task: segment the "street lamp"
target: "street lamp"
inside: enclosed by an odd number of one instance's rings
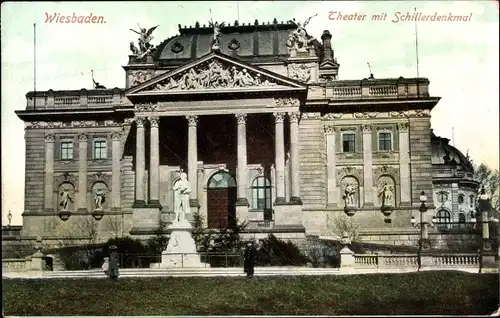
[[[8,220],[8,227],[9,227],[11,226],[12,214],[10,210],[9,211],[9,212],[7,216]]]
[[[489,225],[488,212],[490,208],[490,202],[489,197],[486,193],[484,186],[481,190],[478,200],[479,209],[481,214],[482,232],[483,243],[482,248],[484,250],[491,250],[491,244],[489,234]],[[492,216],[491,221],[495,220]]]
[[[428,229],[427,214],[428,208],[426,204],[427,200],[427,196],[423,190],[419,198],[421,203],[419,208],[420,214],[420,222],[417,222],[413,215],[410,221],[415,228],[420,228],[421,230],[419,242],[419,252],[425,251],[423,252],[430,250],[430,244],[428,236]],[[437,218],[433,217],[430,225],[433,226],[437,222]]]

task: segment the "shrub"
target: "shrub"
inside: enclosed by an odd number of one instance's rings
[[[285,242],[277,238],[273,234],[269,234],[269,236],[261,242],[261,246],[257,253],[257,266],[302,266],[308,263],[308,257],[304,255],[296,245],[289,241]]]

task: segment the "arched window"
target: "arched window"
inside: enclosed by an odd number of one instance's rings
[[[450,213],[446,210],[439,210],[436,215],[437,221],[437,225],[439,229],[448,229],[450,226],[451,220]]]
[[[442,191],[437,193],[437,201],[440,203],[444,203],[444,202],[448,201],[448,194],[446,192]]]
[[[463,194],[459,194],[458,198],[458,202],[459,204],[463,204],[464,203],[464,199],[465,199]]]
[[[459,223],[465,223],[466,221],[466,217],[464,213],[459,213]]]
[[[236,187],[236,182],[232,175],[226,172],[221,172],[214,174],[210,179],[208,184],[208,188],[232,188]]]
[[[255,178],[252,184],[252,206],[251,204],[252,209],[271,209],[271,185],[269,180],[263,176],[258,176],[260,177]]]

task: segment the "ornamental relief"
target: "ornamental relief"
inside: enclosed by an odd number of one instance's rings
[[[378,113],[374,112],[364,112],[360,113],[355,113],[354,112],[353,117],[359,119],[364,119],[373,118],[377,117]]]
[[[340,186],[343,179],[348,176],[352,176],[358,180],[360,186],[363,186],[363,169],[360,167],[356,167],[348,166],[341,168],[337,168],[336,174],[337,176],[336,181],[337,179],[337,185]]]
[[[398,111],[389,112],[389,116],[392,117],[400,118],[409,117],[429,117],[430,115],[430,110],[426,109],[420,109],[418,110]]]
[[[373,180],[377,180],[381,178],[383,176],[389,176],[396,182],[396,186],[400,184],[399,171],[399,167],[391,166],[383,165],[385,166],[378,167],[374,167],[373,170]]]
[[[398,152],[384,151],[382,152],[375,152],[374,151],[373,156],[376,161],[377,159],[382,160],[395,160],[399,159],[399,154]]]
[[[60,185],[66,182],[67,183],[71,183],[74,187],[75,191],[78,191],[78,177],[75,175],[67,172],[55,176],[54,179],[53,189],[59,189]]]
[[[307,83],[311,80],[312,72],[312,68],[317,64],[313,63],[308,63],[304,64],[290,64],[289,67],[289,77],[293,79],[301,81]]]
[[[363,154],[361,153],[337,153],[336,156],[336,160],[339,161],[345,161],[362,160],[363,158]]]
[[[159,104],[158,102],[156,103],[146,103],[136,104],[135,106],[135,110],[139,112],[152,111],[150,112],[155,111],[159,108]]]
[[[275,99],[276,106],[279,107],[285,107],[300,106],[300,102],[299,99],[295,98],[277,98],[279,99]]]
[[[216,60],[211,61],[198,65],[183,72],[175,75],[158,84],[148,89],[152,91],[177,91],[201,89],[235,88],[246,87],[268,87],[277,86],[277,83],[272,79],[260,74],[242,67],[233,65],[227,66]]]
[[[139,71],[132,71],[130,74],[130,86],[136,86],[145,82],[149,80],[153,77],[153,72],[151,71],[147,71],[141,70]]]
[[[323,119],[326,120],[340,119],[343,115],[342,113],[328,113],[323,115]]]
[[[103,182],[109,187],[107,188],[111,188],[111,175],[104,173],[101,172],[97,172],[87,176],[87,188],[89,192],[92,190],[93,185],[97,182]]]

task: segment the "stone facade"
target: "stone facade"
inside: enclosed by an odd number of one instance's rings
[[[275,31],[257,24],[252,30],[242,25],[222,28],[221,49],[211,52],[204,28],[181,28],[179,36],[168,39],[159,45],[156,52],[140,59],[131,55],[126,70],[126,89],[28,92],[26,110],[16,112],[26,124],[26,164],[25,209],[23,215],[23,236],[62,236],[58,231],[65,223],[80,224],[92,216],[99,220],[97,228],[102,237],[127,235],[146,237],[154,232],[162,221],[172,221],[174,201],[172,187],[182,171],[186,171],[193,188],[190,195],[191,213],[200,212],[210,226],[218,216],[212,215],[223,205],[227,226],[235,216],[239,222],[248,221],[248,236],[272,232],[281,237],[301,238],[306,234],[322,234],[335,232],[331,220],[345,215],[344,194],[348,186],[352,187],[352,221],[359,227],[363,241],[413,246],[419,233],[410,223],[411,217],[418,215],[420,192],[435,193],[430,122],[430,112],[440,99],[428,93],[429,81],[424,78],[364,79],[357,81],[338,81],[339,65],[333,55],[330,32],[325,31],[320,41],[316,40],[303,52],[286,46],[288,35],[296,25],[275,23]],[[101,210],[94,201],[97,189],[106,193]],[[62,209],[62,194],[70,193],[68,210]],[[451,193],[457,197],[464,190],[452,183]]]

